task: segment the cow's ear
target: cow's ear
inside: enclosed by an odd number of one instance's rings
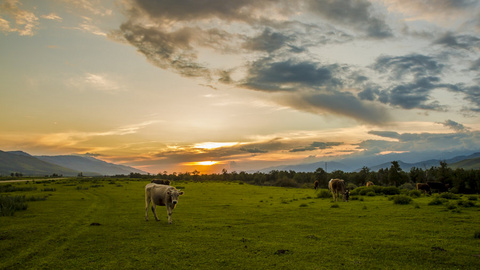
[[[185,193],[183,191],[179,191],[179,195],[183,195]]]

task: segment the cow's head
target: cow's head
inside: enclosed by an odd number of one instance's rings
[[[350,192],[347,188],[343,194],[343,200],[348,202],[349,200]]]
[[[184,194],[184,192],[173,188],[167,191],[167,193],[170,197],[172,204],[175,205],[179,202],[178,201],[179,196]]]

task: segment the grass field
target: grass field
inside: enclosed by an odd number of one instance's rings
[[[105,180],[80,180],[73,179],[53,182],[27,183],[14,183],[20,187],[36,187],[35,190],[9,192],[2,195],[48,196],[46,200],[29,202],[27,210],[15,212],[14,216],[0,216],[0,269],[480,269],[480,239],[474,235],[480,231],[480,207],[452,207],[453,203],[438,205],[428,205],[434,197],[417,197],[408,205],[395,204],[385,196],[363,196],[358,200],[334,203],[329,198],[318,199],[315,190],[272,187],[262,187],[236,183],[173,183],[174,186],[181,187],[185,192],[173,214],[173,224],[168,225],[165,207],[156,208],[161,221],[156,222],[149,211],[150,222],[144,221],[144,186],[149,181]],[[459,200],[468,200],[465,196]]]

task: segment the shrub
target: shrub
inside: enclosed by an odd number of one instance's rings
[[[435,197],[432,201],[427,204],[430,205],[442,205],[443,203],[448,201],[448,200],[437,197]]]
[[[356,185],[352,183],[348,183],[346,188],[349,190],[353,190],[357,188],[357,186]]]
[[[394,186],[390,187],[384,187],[382,191],[383,194],[388,195],[395,195],[400,194],[400,190],[396,187],[392,187]]]
[[[277,180],[274,185],[276,186],[285,187],[298,187],[298,183],[294,180],[289,178],[282,178]]]
[[[9,184],[5,185],[0,185],[0,192],[7,192],[24,191],[30,191],[38,189],[35,187],[20,187]]]
[[[476,231],[474,234],[474,238],[479,239],[480,239],[480,231]]]
[[[468,197],[468,200],[473,201],[477,201],[478,199],[478,197],[474,195],[472,195]]]
[[[317,193],[317,198],[328,198],[332,197],[332,196],[329,190],[327,189],[319,189],[319,191]]]
[[[333,205],[332,203],[331,208],[339,208],[340,206],[336,203],[334,204]]]
[[[446,206],[447,209],[450,210],[454,210],[458,207],[453,203],[448,203]]]
[[[439,195],[441,197],[439,198],[450,199],[458,199],[459,197],[459,196],[453,193],[448,192],[444,192],[446,193],[443,193]]]
[[[393,200],[394,202],[394,204],[400,204],[404,205],[409,204],[412,200],[412,198],[408,196],[402,195],[396,195]]]
[[[409,196],[413,198],[417,198],[421,196],[421,192],[417,190],[411,190],[408,194]]]
[[[371,191],[372,192],[369,192],[365,195],[367,196],[371,196],[371,197],[375,196],[375,192]]]
[[[401,189],[410,190],[410,191],[415,189],[414,185],[410,183],[406,183],[402,184],[400,187],[399,185],[399,189]]]
[[[26,210],[28,206],[25,202],[25,196],[0,196],[0,216],[13,216],[14,212],[22,210]]]
[[[469,201],[459,200],[457,204],[458,206],[467,207],[472,207],[476,206],[475,202],[471,201]]]

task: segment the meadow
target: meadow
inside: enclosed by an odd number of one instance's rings
[[[422,195],[408,204],[395,204],[391,196],[354,196],[350,202],[332,202],[332,198],[318,198],[319,191],[310,189],[257,186],[234,182],[175,182],[171,184],[184,191],[173,214],[173,224],[168,225],[165,207],[156,208],[160,221],[155,221],[150,210],[148,223],[144,218],[144,187],[149,181],[110,179],[67,179],[58,181],[48,181],[7,184],[20,189],[0,194],[11,196],[29,196],[46,199],[29,201],[27,209],[15,212],[12,216],[0,216],[0,269],[433,269],[478,269],[480,265],[480,209],[477,195],[462,196],[454,200],[442,199],[444,203],[430,204],[439,197]]]

